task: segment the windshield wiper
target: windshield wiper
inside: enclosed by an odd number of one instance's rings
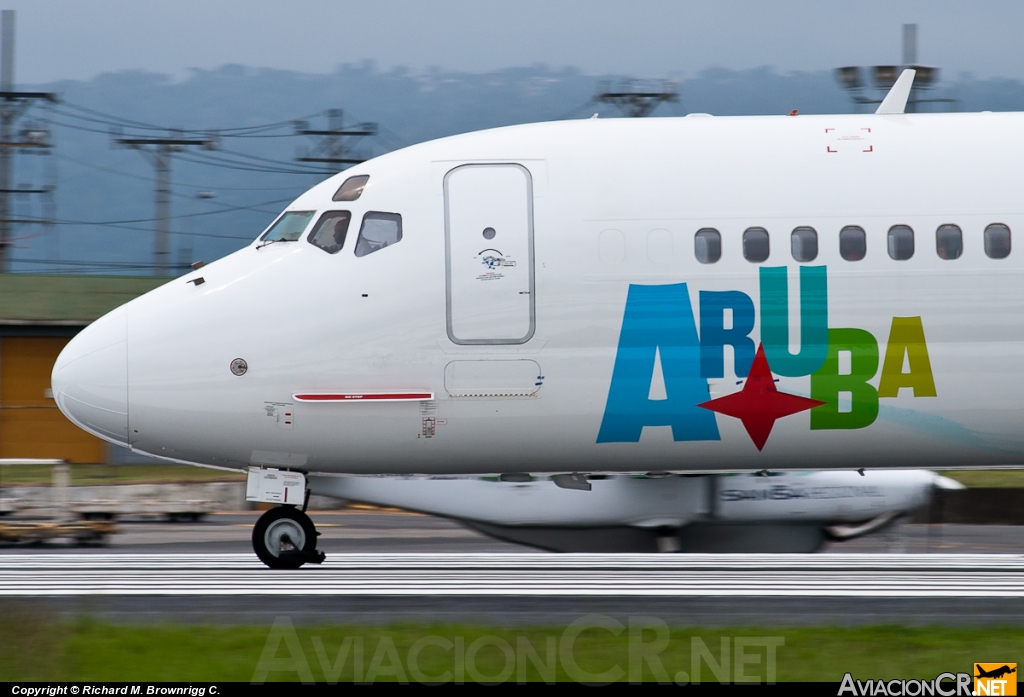
[[[278,242],[290,241],[283,239],[279,238],[277,239],[270,240],[256,246],[256,250],[259,250],[269,245]]]

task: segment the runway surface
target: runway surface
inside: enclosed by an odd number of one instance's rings
[[[605,614],[625,621],[632,616],[653,616],[679,627],[724,627],[881,624],[1003,626],[1024,624],[1023,564],[1024,526],[898,525],[860,539],[828,544],[821,554],[798,558],[673,555],[590,557],[538,553],[530,548],[488,538],[446,519],[371,508],[313,512],[328,563],[291,572],[270,571],[254,560],[249,539],[258,511],[213,514],[201,522],[173,523],[149,517],[118,521],[119,533],[103,548],[79,548],[60,543],[0,548],[0,614],[19,613],[25,617],[89,617],[120,623],[170,622],[200,625],[268,625],[284,615],[297,624],[464,623],[503,626],[551,626],[568,624],[588,614]]]
[[[327,553],[329,559],[340,554],[365,553],[458,553],[487,552],[517,554],[535,553],[534,549],[484,536],[453,521],[431,516],[386,510],[354,508],[340,511],[312,511],[311,515],[320,533],[317,546]],[[170,522],[154,517],[139,517],[116,521],[120,532],[111,537],[107,546],[100,548],[78,548],[56,543],[36,547],[14,546],[0,548],[1,554],[64,554],[70,551],[86,553],[226,553],[251,554],[251,531],[260,511],[213,513],[201,522]],[[851,540],[827,543],[822,552],[830,553],[1024,553],[1024,526],[897,524],[876,533]]]
[[[269,570],[249,555],[157,555],[121,554],[9,555],[0,556],[0,596],[156,595],[171,596],[478,596],[723,596],[1024,598],[1024,555],[953,555],[861,554],[823,555],[504,554],[478,553],[470,554],[345,554],[295,571]]]

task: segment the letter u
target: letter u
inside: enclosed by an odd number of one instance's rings
[[[760,272],[761,339],[770,368],[774,374],[793,377],[808,375],[817,371],[825,362],[828,346],[828,306],[826,266],[801,266],[800,271],[800,347],[798,353],[792,354],[789,349],[790,337],[787,267],[761,267]]]

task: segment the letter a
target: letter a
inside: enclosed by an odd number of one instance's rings
[[[933,397],[937,396],[921,318],[922,317],[893,317],[889,339],[886,349],[878,391],[879,397],[897,397],[900,388],[907,387],[912,389],[914,397]],[[909,373],[902,373],[905,355],[909,366]]]
[[[700,348],[686,283],[656,286],[630,285],[606,406],[597,442],[639,442],[644,426],[672,426],[674,441],[720,440],[714,413],[695,406],[710,399],[707,381],[700,377]],[[667,399],[650,399],[656,352],[660,357]]]

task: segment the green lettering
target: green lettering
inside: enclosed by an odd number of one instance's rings
[[[878,393],[867,381],[873,378],[878,368],[879,357],[878,346],[873,335],[863,329],[842,328],[828,330],[828,351],[822,367],[811,375],[811,397],[827,403],[814,408],[810,411],[810,426],[812,430],[841,429],[857,429],[867,427],[875,421],[878,413]],[[850,353],[850,374],[839,374],[839,357],[842,352]],[[839,412],[839,394],[850,393],[852,403],[850,411]]]

